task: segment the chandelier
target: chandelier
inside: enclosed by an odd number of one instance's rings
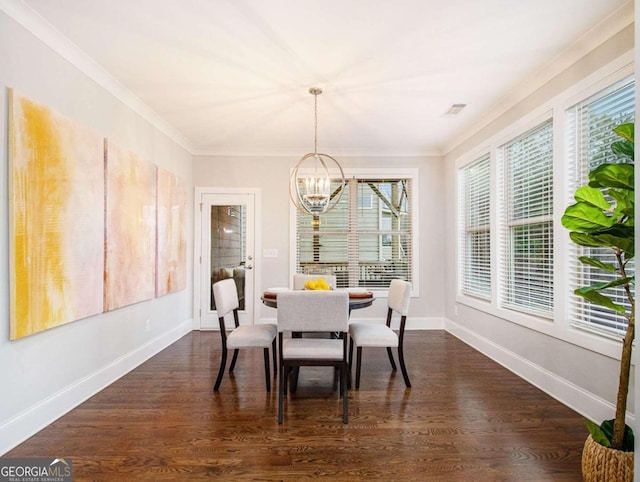
[[[322,89],[313,86],[308,92],[314,96],[315,101],[314,108],[315,117],[314,134],[314,152],[306,154],[301,158],[291,172],[289,186],[289,193],[291,200],[297,209],[306,214],[316,217],[334,208],[341,198],[345,185],[345,178],[342,168],[335,158],[329,155],[317,152],[317,130],[318,120],[317,97],[322,93]],[[331,177],[331,170],[336,180],[339,171],[340,183],[332,192]]]

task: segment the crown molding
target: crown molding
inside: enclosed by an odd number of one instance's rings
[[[506,112],[574,64],[586,55],[635,22],[634,0],[629,0],[624,4],[578,38],[549,62],[529,75],[520,83],[504,95],[491,107],[472,120],[466,128],[458,131],[465,133],[464,137],[456,136],[448,142],[443,145],[442,152],[445,156],[497,119]]]
[[[443,157],[443,152],[428,150],[422,151],[405,151],[398,149],[385,149],[372,151],[371,148],[323,148],[322,151],[338,159],[343,158],[422,158]],[[211,149],[205,147],[193,149],[192,155],[206,157],[248,157],[299,159],[308,151],[285,148],[280,149],[266,148],[263,150],[228,150],[213,148]]]
[[[100,65],[29,6],[20,0],[0,0],[0,10],[26,29],[53,51],[58,54],[112,95],[168,137],[192,154],[195,149],[193,143],[111,75]]]

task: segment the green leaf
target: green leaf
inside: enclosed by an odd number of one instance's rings
[[[634,192],[627,190],[620,190],[612,188],[608,190],[607,195],[614,199],[616,203],[615,202],[614,216],[619,217],[623,216],[634,217]]]
[[[616,142],[612,143],[611,148],[612,152],[618,156],[628,158],[634,159],[634,143],[627,140],[616,141]]]
[[[594,287],[587,287],[583,288],[577,289],[573,292],[588,301],[596,304],[610,309],[620,313],[625,313],[625,307],[621,305],[615,303],[608,297],[592,289]]]
[[[572,231],[578,231],[583,232],[595,229],[610,227],[614,221],[610,218],[604,215],[602,211],[598,208],[584,202],[580,202],[567,207],[562,218],[562,224],[568,229]]]
[[[633,226],[617,223],[616,223],[604,228],[595,230],[590,233],[595,236],[599,236],[605,234],[621,238],[628,239],[633,239],[634,235],[634,228]]]
[[[619,136],[631,142],[634,142],[634,123],[624,123],[626,124],[621,124],[617,126],[612,131]]]
[[[634,452],[634,435],[633,430],[626,423],[624,428],[623,445],[620,449],[627,452]],[[605,436],[610,442],[613,438],[614,419],[603,421],[599,428]]]
[[[577,232],[570,232],[570,239],[576,244],[581,246],[592,247],[609,247],[609,245],[600,240],[596,237],[589,234]]]
[[[588,420],[584,420],[593,439],[597,442],[606,447],[610,447],[610,444],[613,437],[613,433],[614,419],[603,421],[601,425],[599,426]],[[634,435],[633,430],[629,426],[625,424],[622,450],[628,452],[634,452]]]
[[[629,217],[633,217],[635,212],[633,205],[628,207],[624,207],[619,210],[619,214],[622,215]]]
[[[594,188],[587,186],[582,186],[576,190],[574,197],[578,203],[583,202],[600,209],[606,211],[610,210],[611,206],[609,202],[607,202],[603,193],[600,189]]]
[[[601,423],[599,427],[606,437],[610,440],[612,440],[613,436],[613,429],[615,420],[613,419],[609,419],[611,420],[606,420]]]
[[[624,237],[624,238],[607,234],[600,234],[596,236],[599,240],[603,242],[605,246],[614,247],[626,252],[629,257],[633,257],[635,253],[634,251],[635,247],[633,238]]]
[[[584,264],[590,265],[596,267],[597,267],[606,271],[612,272],[616,272],[617,268],[615,265],[611,264],[604,263],[600,260],[584,256],[578,258]]]
[[[632,284],[635,280],[634,276],[631,277],[617,278],[611,281],[595,283],[589,286],[584,287],[579,289],[583,292],[601,290],[627,284]]]
[[[605,447],[610,447],[611,445],[610,440],[599,426],[593,422],[589,420],[585,420],[585,423],[594,441]]]
[[[589,186],[594,187],[610,187],[634,190],[634,165],[629,163],[624,163],[614,164],[604,163],[592,170],[589,174]]]
[[[632,428],[627,425],[625,425],[625,432],[623,441],[623,445],[622,449],[625,451],[629,452],[633,452],[635,447],[634,434]]]

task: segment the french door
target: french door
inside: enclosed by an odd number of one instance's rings
[[[254,324],[255,275],[256,271],[255,261],[256,245],[255,229],[256,219],[256,193],[242,190],[227,190],[196,188],[196,208],[200,210],[196,228],[196,239],[199,243],[199,253],[196,251],[196,278],[199,282],[196,288],[195,318],[199,329],[219,329],[218,317],[212,293],[212,285],[219,280],[232,278],[235,282],[240,305],[239,316],[241,324]],[[231,322],[232,318],[228,318],[227,323]]]

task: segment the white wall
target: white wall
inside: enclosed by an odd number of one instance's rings
[[[8,206],[7,113],[7,89],[11,87],[37,101],[138,153],[141,157],[182,177],[192,193],[192,157],[186,150],[140,116],[0,10],[0,80],[3,90],[0,100],[0,143],[3,147],[0,174],[0,294],[0,455],[5,452],[188,331],[192,324],[192,195],[188,194],[187,220],[188,254],[187,276],[188,286],[186,290],[157,299],[78,321],[15,341],[9,341]],[[150,319],[150,331],[145,330],[145,321]]]
[[[455,243],[447,243],[445,247],[446,271],[446,298],[445,309],[448,330],[583,414],[595,420],[613,418],[613,405],[617,391],[619,366],[619,343],[585,333],[576,335],[571,339],[565,336],[569,330],[539,330],[509,321],[507,317],[489,313],[465,304],[457,303]],[[634,46],[634,26],[630,25],[546,83],[489,124],[481,126],[479,132],[446,155],[445,161],[446,211],[444,230],[447,239],[456,239],[456,160],[486,144],[493,137],[505,131],[512,125],[599,70],[623,59],[632,59],[631,52]],[[635,388],[631,386],[628,409],[633,412]],[[553,323],[566,325],[564,320],[556,319]]]
[[[554,337],[456,303],[455,258],[455,160],[547,100],[633,47],[632,26],[596,49],[494,121],[482,127],[477,134],[454,149],[444,158],[338,158],[344,167],[418,167],[420,174],[420,296],[412,301],[412,318],[421,326],[443,326],[445,317],[450,331],[584,413],[600,419],[599,413],[614,396],[618,360]],[[75,322],[10,343],[9,339],[8,202],[0,202],[0,455],[192,328],[192,221],[189,215],[188,238],[188,289],[182,292]],[[188,151],[166,134],[167,130],[149,122],[104,88],[104,83],[86,75],[5,13],[0,11],[0,80],[5,91],[0,103],[4,114],[0,123],[0,145],[7,146],[7,87],[11,87],[129,148],[149,160],[183,177],[189,186],[225,187],[261,188],[262,194],[261,247],[278,249],[279,257],[261,259],[261,279],[257,281],[257,290],[289,284],[289,224],[288,174],[298,158],[196,156],[193,160]],[[0,173],[0,192],[3,199],[8,200],[7,153],[4,148]],[[384,303],[377,303],[365,315],[384,317]],[[268,308],[261,306],[260,318],[274,317]],[[145,320],[151,320],[151,331],[145,331]],[[192,212],[192,196],[188,196],[188,212]],[[366,316],[355,312],[353,317]]]
[[[260,238],[263,249],[277,248],[279,256],[275,258],[262,258],[261,253],[257,253],[262,278],[255,281],[258,294],[271,286],[289,286],[291,282],[289,260],[290,240],[290,202],[288,192],[289,172],[299,159],[292,157],[228,157],[194,156],[194,177],[198,186],[260,188],[263,201]],[[342,157],[335,155],[344,169],[407,168],[419,168],[419,214],[420,231],[418,236],[420,253],[419,277],[420,281],[420,296],[411,300],[411,316],[407,326],[414,328],[423,327],[442,327],[444,310],[444,288],[442,283],[445,267],[442,255],[445,241],[441,227],[444,223],[444,206],[442,201],[444,194],[442,159],[437,157],[358,158],[354,157]],[[352,313],[353,318],[365,317],[386,318],[386,299],[379,299],[368,310],[357,310]],[[275,318],[274,310],[257,303],[257,317],[262,320]]]

